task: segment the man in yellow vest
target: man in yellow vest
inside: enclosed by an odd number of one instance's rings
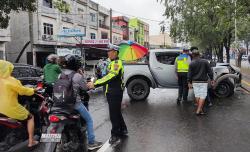
[[[124,73],[124,69],[122,61],[118,59],[118,47],[111,44],[108,50],[108,56],[111,62],[109,64],[107,70],[107,76],[106,74],[103,78],[96,80],[93,84],[93,82],[88,83],[88,88],[93,89],[91,88],[95,88],[99,86],[106,86],[105,93],[109,106],[109,113],[112,126],[111,133],[111,138],[109,139],[109,143],[112,144],[120,140],[120,137],[127,135],[128,132],[127,127],[123,118],[121,111],[121,104],[123,96],[124,85],[123,78]]]
[[[183,99],[184,102],[187,101],[188,93],[188,87],[187,76],[189,68],[189,64],[191,63],[191,57],[188,55],[189,51],[188,49],[183,49],[183,53],[178,56],[175,61],[176,72],[178,80],[179,91],[178,92],[177,104],[179,105],[181,100]]]

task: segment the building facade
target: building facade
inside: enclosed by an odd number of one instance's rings
[[[10,41],[11,39],[10,33],[10,29],[8,28],[6,29],[0,29],[0,59],[6,60],[6,49],[5,47],[6,43]]]
[[[98,4],[92,1],[88,0],[88,5],[87,16],[89,17],[87,25],[88,29],[87,27],[87,34],[85,38],[86,39],[97,39],[98,37],[98,14],[99,16],[98,11]]]
[[[68,13],[60,12],[54,5],[53,0],[37,0],[37,11],[32,13],[21,11],[18,13],[15,12],[11,13],[10,24],[10,30],[4,30],[4,32],[0,32],[0,57],[3,58],[5,57],[12,62],[16,61],[19,55],[18,62],[32,64],[42,67],[45,65],[47,56],[52,53],[64,52],[67,50],[78,52],[80,51],[82,55],[84,50],[91,53],[94,49],[102,51],[103,48],[97,48],[98,44],[94,47],[89,47],[83,48],[84,46],[81,42],[87,42],[83,40],[90,40],[95,39],[94,43],[112,39],[111,43],[118,44],[123,40],[130,40],[135,41],[147,47],[148,47],[148,43],[149,25],[142,21],[137,19],[130,19],[124,16],[110,17],[111,13],[109,9],[105,8],[90,0],[64,0],[63,2],[70,8]],[[64,31],[70,31],[71,29],[79,31],[82,33],[83,37],[62,36]],[[3,45],[6,41],[6,54]],[[11,35],[11,42],[9,37],[7,35]],[[111,18],[112,20],[112,25],[111,25]]]
[[[93,2],[89,0],[76,0],[78,1],[67,0],[63,1],[70,6],[70,12],[66,14],[61,12],[53,6],[52,0],[37,0],[37,7],[38,5],[37,11],[31,14],[27,12],[12,13],[10,23],[10,30],[13,38],[11,42],[7,44],[6,48],[8,51],[7,56],[8,60],[14,62],[19,54],[20,54],[21,50],[25,50],[21,57],[19,62],[32,64],[33,58],[35,58],[36,63],[38,66],[42,66],[46,63],[46,58],[49,54],[54,53],[59,49],[81,49],[75,46],[80,42],[80,37],[59,37],[58,34],[64,29],[79,29],[84,35],[83,39],[96,39],[98,35],[98,4]]]
[[[98,39],[109,39],[110,37],[110,10],[99,5],[99,9],[98,24],[99,25],[98,32]]]
[[[121,28],[123,32],[123,40],[129,40],[129,18],[125,16],[118,16],[116,17],[112,17],[112,19],[114,26],[117,26]]]
[[[131,28],[134,32],[134,40],[138,43],[146,47],[148,47],[149,43],[149,24],[146,23],[136,18],[133,18],[129,20],[129,28]]]
[[[154,35],[150,36],[149,40],[150,48],[153,49],[166,48],[175,47],[175,46],[170,36],[168,36],[170,35],[166,33],[164,34]]]
[[[123,39],[123,31],[121,27],[114,24],[113,23],[112,30],[112,43],[116,45],[118,45]]]

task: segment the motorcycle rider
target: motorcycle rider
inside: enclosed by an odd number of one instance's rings
[[[18,102],[18,95],[24,95],[29,96],[33,95],[36,90],[36,89],[26,87],[22,85],[20,81],[15,78],[11,76],[11,74],[14,68],[14,65],[8,61],[0,60],[0,109],[0,113],[10,118],[15,119],[21,121],[27,121],[28,141],[28,147],[30,148],[38,144],[38,141],[35,141],[33,137],[34,135],[34,116],[24,107],[20,104]]]
[[[87,109],[81,101],[82,96],[82,91],[87,91],[88,89],[86,85],[86,83],[82,74],[78,73],[78,72],[82,65],[81,62],[81,58],[77,56],[73,55],[67,55],[62,59],[61,60],[61,66],[65,68],[62,69],[62,73],[65,75],[69,75],[73,73],[71,72],[75,72],[72,79],[74,93],[76,97],[75,108],[80,114],[82,118],[86,121],[87,126],[88,144],[88,148],[89,150],[93,150],[102,146],[102,142],[99,142],[95,140],[95,136],[93,126],[93,121],[91,116]]]
[[[61,69],[59,65],[57,64],[58,60],[58,56],[55,54],[50,54],[47,58],[48,64],[45,65],[43,69],[44,75],[44,80],[46,88],[46,92],[51,98],[53,90],[53,86],[54,82],[58,79],[58,75],[61,73]]]

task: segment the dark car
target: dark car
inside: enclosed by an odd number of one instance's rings
[[[43,76],[43,70],[41,68],[33,66],[28,64],[14,63],[14,69],[12,75],[14,77],[21,81],[22,84],[25,85],[36,85],[41,79],[42,74]]]

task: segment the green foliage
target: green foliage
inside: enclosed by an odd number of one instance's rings
[[[10,15],[11,11],[30,11],[32,12],[36,10],[36,0],[0,0],[0,28],[7,28],[9,23]]]
[[[70,6],[71,5],[62,0],[53,0],[53,4],[55,8],[57,8],[60,12],[65,13],[69,13],[71,9]]]
[[[235,0],[161,0],[166,7],[165,13],[166,17],[172,20],[170,32],[171,37],[179,41],[183,41],[190,42],[204,49],[214,50],[220,57],[222,60],[223,56],[223,47],[225,47],[228,55],[228,63],[229,61],[229,54],[230,46],[234,38],[234,25],[235,19],[240,20],[250,13],[249,8],[250,4],[249,0],[237,0],[237,7],[235,7]],[[244,31],[245,32],[247,27],[244,28],[242,27],[242,34],[245,37]],[[241,22],[245,25],[248,22]],[[235,15],[235,8],[237,13]]]

